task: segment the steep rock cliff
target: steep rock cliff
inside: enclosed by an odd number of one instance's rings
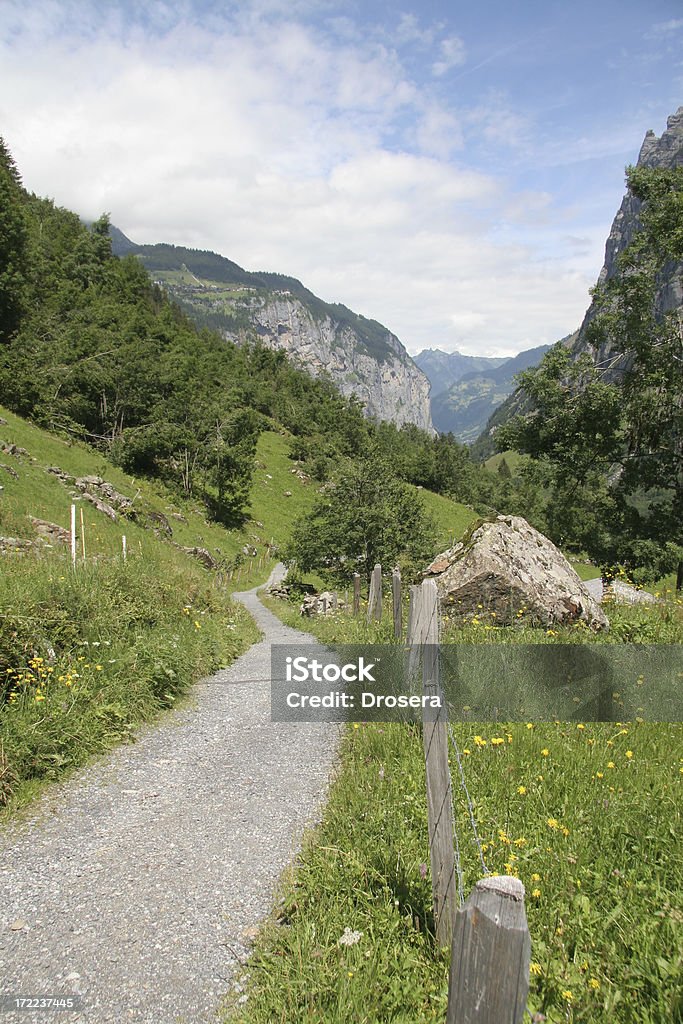
[[[637,166],[641,167],[669,169],[683,164],[683,105],[667,121],[667,128],[658,138],[651,129],[647,131],[638,156]],[[605,246],[605,259],[597,283],[601,286],[617,273],[619,256],[630,243],[640,227],[640,200],[626,193],[612,224]],[[598,365],[611,365],[616,373],[626,353],[616,352],[609,340],[597,349],[588,342],[587,330],[596,313],[595,303],[591,302],[577,336],[570,349],[577,355],[588,351]],[[683,263],[671,264],[663,278],[657,296],[657,304],[663,313],[683,305]]]
[[[325,373],[344,395],[358,397],[367,415],[401,425],[411,423],[432,432],[428,378],[412,360],[398,338],[380,323],[357,314],[343,305],[324,302],[294,278],[279,274],[247,272],[234,262],[215,253],[166,244],[135,245],[118,228],[111,228],[114,253],[137,255],[150,274],[198,324],[220,331],[224,337],[238,343],[257,338],[269,347],[285,350],[295,363],[315,377]]]
[[[669,169],[683,165],[683,105],[667,121],[667,128],[659,138],[651,129],[646,132],[637,160],[637,166]],[[598,278],[598,284],[603,284],[617,273],[619,257],[639,229],[641,201],[626,193],[612,224],[606,243],[604,263]],[[597,348],[588,341],[588,328],[597,313],[595,303],[591,302],[579,330],[562,341],[576,357],[584,353],[589,353],[595,364],[606,368],[606,378],[619,375],[628,357],[627,353],[617,350],[609,339]],[[520,388],[494,412],[480,436],[472,447],[473,455],[483,460],[495,451],[494,435],[497,428],[515,415],[528,411],[528,400]],[[657,297],[658,308],[664,313],[683,306],[683,263],[671,263],[662,277]]]
[[[330,315],[317,316],[296,296],[282,292],[252,299],[248,310],[257,335],[268,347],[283,349],[290,355],[293,361],[316,377],[326,373],[345,396],[355,395],[360,399],[368,415],[398,424],[413,423],[425,430],[432,430],[429,399],[429,381],[423,372],[413,363],[397,337],[385,329],[381,347],[375,344],[372,350],[349,324],[341,323]]]

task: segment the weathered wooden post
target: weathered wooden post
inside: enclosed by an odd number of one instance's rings
[[[336,591],[333,591],[332,595],[331,606],[331,611],[336,612],[338,608],[338,596]]]
[[[353,575],[353,615],[355,616],[359,615],[360,607],[361,587],[360,574],[355,572]]]
[[[347,587],[344,593],[344,611],[348,616],[349,610],[349,592]]]
[[[399,568],[395,567],[392,572],[392,601],[393,611],[394,633],[396,639],[400,639],[402,635],[402,614],[401,591],[401,577]]]
[[[436,583],[432,579],[422,582],[418,612],[414,622],[423,642],[423,695],[428,696],[439,696],[443,704],[437,713],[426,707],[423,722],[423,742],[425,757],[430,859],[434,915],[437,941],[440,947],[450,945],[457,910],[453,826],[452,791],[448,755],[447,709],[439,678],[439,613]]]
[[[367,622],[369,623],[373,617],[380,621],[382,617],[382,571],[381,566],[378,562],[374,568],[371,577],[370,582],[367,615]]]
[[[323,617],[325,617],[327,613],[327,609],[328,605],[327,599],[324,595],[321,599],[322,613]]]
[[[457,912],[453,934],[447,1017],[447,1024],[521,1024],[526,1010],[529,981],[530,952],[531,944],[524,904],[524,886],[520,880],[511,876],[489,876],[477,882],[464,906]]]

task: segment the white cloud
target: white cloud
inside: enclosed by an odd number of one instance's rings
[[[400,17],[398,25],[393,34],[394,41],[399,44],[417,44],[425,48],[432,45],[440,29],[439,25],[433,24],[425,28],[421,27],[419,20],[414,14],[403,12]]]
[[[435,76],[439,77],[456,67],[458,67],[465,63],[466,59],[466,49],[464,41],[458,36],[453,35],[446,38],[441,41],[439,51],[439,58],[432,66],[432,71]]]
[[[671,19],[667,21],[656,23],[651,27],[650,34],[655,36],[659,36],[671,34],[683,29],[683,19]]]
[[[185,20],[176,18],[177,7],[159,3],[146,9],[148,27],[126,25],[112,8],[99,21],[89,5],[42,2],[30,5],[23,31],[0,44],[0,125],[28,187],[90,218],[107,209],[118,226],[138,242],[166,241],[216,250],[250,269],[275,270],[297,276],[325,299],[342,302],[387,324],[414,353],[424,346],[512,352],[564,335],[580,321],[594,277],[566,246],[563,260],[545,258],[553,231],[572,232],[545,195],[529,189],[516,194],[505,181],[466,164],[468,139],[484,137],[494,145],[521,144],[528,124],[495,95],[467,113],[437,101],[414,81],[396,54],[371,37],[355,39],[350,26],[337,38],[290,17],[282,3],[264,3],[238,6],[233,16],[218,7],[200,23],[185,5]],[[457,35],[442,41],[438,59],[452,68],[464,60],[464,45]],[[403,19],[403,34],[434,45],[416,21]],[[500,224],[514,222],[516,232],[501,236]]]

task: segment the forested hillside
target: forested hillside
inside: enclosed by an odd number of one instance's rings
[[[252,485],[257,437],[267,428],[292,434],[292,454],[320,484],[343,460],[362,458],[371,450],[385,459],[399,479],[453,497],[484,511],[510,499],[510,487],[471,462],[466,449],[449,437],[438,438],[409,424],[401,428],[365,417],[357,400],[342,397],[329,380],[312,378],[292,365],[285,354],[251,342],[240,346],[194,324],[153,282],[134,255],[113,256],[106,215],[87,229],[74,214],[26,191],[8,149],[0,147],[0,403],[45,427],[88,442],[129,473],[157,478],[179,496],[202,500],[212,519],[230,527],[243,521]]]

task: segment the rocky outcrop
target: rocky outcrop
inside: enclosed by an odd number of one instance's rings
[[[683,105],[676,113],[668,118],[666,131],[658,138],[651,129],[646,133],[637,161],[638,167],[670,169],[683,165]],[[617,273],[619,257],[633,239],[640,227],[640,200],[626,193],[612,224],[605,248],[605,260],[598,278],[599,286],[605,283]],[[595,302],[591,302],[577,336],[570,349],[577,355],[588,350],[598,365],[609,367],[607,377],[618,374],[626,357],[626,353],[616,352],[608,340],[598,349],[588,343],[587,331],[596,314]],[[666,313],[683,305],[683,263],[670,264],[661,282],[657,297],[657,304],[662,313]]]
[[[70,534],[68,530],[57,524],[29,515],[29,519],[34,529],[41,539],[47,543],[68,545],[70,542]]]
[[[206,548],[199,546],[185,546],[172,542],[177,549],[182,551],[186,554],[197,559],[209,570],[216,570],[219,566],[218,562]]]
[[[295,363],[314,376],[327,375],[345,396],[359,398],[367,414],[381,420],[388,420],[399,425],[413,423],[425,430],[432,430],[429,396],[431,386],[426,376],[412,361],[398,338],[386,329],[379,344],[372,346],[365,342],[350,325],[337,322],[328,315],[316,317],[297,297],[283,293],[253,300],[249,311],[259,339],[269,347],[285,350]]]
[[[499,515],[496,519],[480,522],[463,541],[439,555],[427,569],[424,575],[434,578],[443,609],[450,617],[480,616],[496,625],[508,625],[520,621],[547,626],[569,624],[581,621],[594,630],[608,629],[609,624],[605,614],[565,558],[553,543],[520,517]]]
[[[335,592],[325,591],[319,594],[310,594],[305,596],[300,607],[300,616],[309,617],[320,615],[332,615],[345,608],[345,601],[339,597]]]
[[[669,169],[683,165],[683,105],[667,121],[666,129],[659,138],[650,130],[646,133],[637,161],[638,166]],[[641,201],[626,193],[612,224],[606,243],[604,263],[598,278],[598,284],[603,284],[614,276],[618,268],[618,258],[639,230]],[[621,376],[628,360],[628,354],[617,350],[609,340],[597,347],[588,342],[588,329],[598,312],[593,301],[586,313],[580,329],[561,341],[576,357],[588,352],[596,365],[605,368],[605,380],[613,380]],[[483,432],[472,447],[476,458],[485,459],[495,450],[494,434],[497,428],[517,414],[528,412],[529,402],[523,391],[517,390],[490,418]],[[671,263],[662,278],[657,297],[657,305],[663,313],[683,306],[683,263]]]

